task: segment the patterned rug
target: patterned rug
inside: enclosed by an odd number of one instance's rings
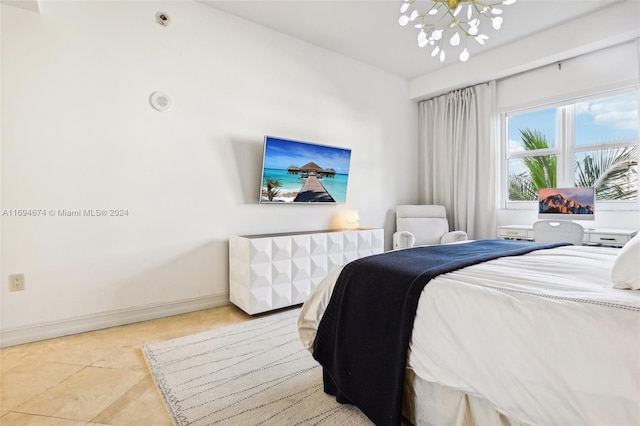
[[[302,346],[297,334],[297,319],[299,308],[268,315],[239,324],[224,327],[185,337],[143,346],[143,351],[157,385],[175,425],[322,425],[368,425],[372,424],[357,408],[337,403],[334,398],[323,392],[321,367]]]

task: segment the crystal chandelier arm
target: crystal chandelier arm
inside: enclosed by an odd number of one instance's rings
[[[425,18],[428,14],[428,12],[426,13],[418,16],[421,18],[421,24],[423,28],[426,27],[432,27],[434,30],[439,23],[448,15],[444,14],[440,17],[434,23],[428,24],[430,23],[425,23]],[[437,5],[436,10],[441,6]],[[450,9],[446,12],[450,14]],[[430,10],[434,9],[432,7]],[[434,2],[434,6],[436,5]]]
[[[498,31],[503,24],[502,11],[497,5],[511,5],[517,0],[504,0],[496,2],[489,0],[433,0],[428,9],[423,13],[419,13],[414,3],[418,0],[404,0],[400,9],[401,15],[399,19],[400,25],[404,26],[420,17],[419,23],[413,26],[420,30],[417,38],[419,47],[432,46],[431,56],[439,56],[440,61],[445,61],[444,40],[448,40],[448,44],[454,47],[460,46],[463,37],[464,39],[463,50],[458,57],[462,61],[466,61],[469,57],[467,46],[469,37],[473,37],[482,46],[489,37],[485,34],[479,33],[479,28],[483,18],[490,20],[493,28]],[[405,14],[413,5],[415,7],[409,15]],[[427,22],[431,17],[435,22]],[[463,10],[466,2],[466,13]],[[440,15],[441,7],[444,12]],[[450,32],[454,33],[449,37]]]

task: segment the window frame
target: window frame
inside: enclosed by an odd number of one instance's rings
[[[640,147],[640,87],[636,84],[611,90],[601,91],[544,103],[518,107],[500,111],[500,176],[498,180],[500,185],[500,208],[508,210],[529,210],[537,208],[537,201],[512,201],[508,199],[509,195],[507,186],[508,162],[514,159],[546,155],[556,155],[557,159],[556,179],[558,187],[573,187],[575,179],[575,170],[573,162],[577,153],[582,152],[595,151],[606,148],[626,147],[632,145],[629,140],[605,143],[583,145],[579,146],[575,143],[575,104],[591,100],[617,96],[635,92],[638,99],[638,138],[635,144]],[[530,113],[555,107],[557,111],[556,147],[540,150],[509,153],[508,117],[516,115]],[[636,200],[597,200],[598,206],[598,211],[640,211],[640,173],[638,173],[638,196]]]

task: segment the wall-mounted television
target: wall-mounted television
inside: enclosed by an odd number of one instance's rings
[[[538,219],[561,220],[595,220],[595,191],[593,187],[573,187],[571,188],[547,188],[539,190],[538,199]]]
[[[260,203],[293,203],[297,204],[320,203],[345,203],[349,173],[351,153],[350,149],[297,141],[269,136],[265,136],[264,141],[262,176],[260,192]]]

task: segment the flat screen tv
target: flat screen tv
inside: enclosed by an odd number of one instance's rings
[[[293,203],[298,204],[321,203],[345,203],[351,155],[351,149],[334,147],[273,137],[265,135],[260,196],[260,203]]]
[[[571,188],[548,188],[539,190],[538,199],[538,219],[561,220],[595,220],[595,192],[593,187],[573,187]]]

